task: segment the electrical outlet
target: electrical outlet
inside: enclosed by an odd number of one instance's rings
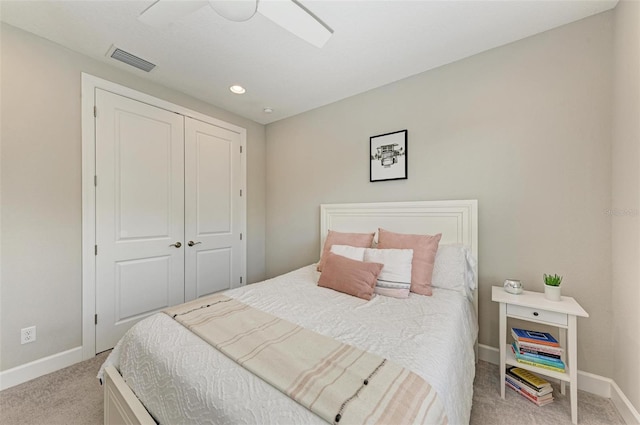
[[[32,326],[25,328],[21,329],[21,344],[25,344],[33,342],[36,340],[36,326]]]

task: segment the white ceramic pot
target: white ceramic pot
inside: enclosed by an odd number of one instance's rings
[[[561,301],[561,287],[559,286],[551,286],[544,284],[545,290],[545,298],[551,301]]]

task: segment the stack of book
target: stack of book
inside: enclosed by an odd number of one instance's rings
[[[512,328],[511,330],[514,341],[511,348],[518,362],[543,368],[559,372],[565,372],[565,364],[562,360],[563,349],[559,345],[558,341],[549,333],[533,331],[516,328]]]
[[[514,390],[528,400],[539,406],[542,406],[553,402],[553,390],[549,382],[526,370],[515,367],[510,367],[506,369],[506,385]]]

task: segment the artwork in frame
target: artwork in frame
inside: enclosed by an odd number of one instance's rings
[[[404,179],[407,179],[408,160],[407,153],[407,129],[370,137],[370,182]]]

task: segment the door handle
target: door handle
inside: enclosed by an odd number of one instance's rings
[[[192,246],[203,243],[199,241],[200,242],[189,241],[188,244],[188,246],[192,247]]]
[[[172,247],[171,246],[178,248],[180,248],[182,246],[181,242],[177,242],[168,246]]]

